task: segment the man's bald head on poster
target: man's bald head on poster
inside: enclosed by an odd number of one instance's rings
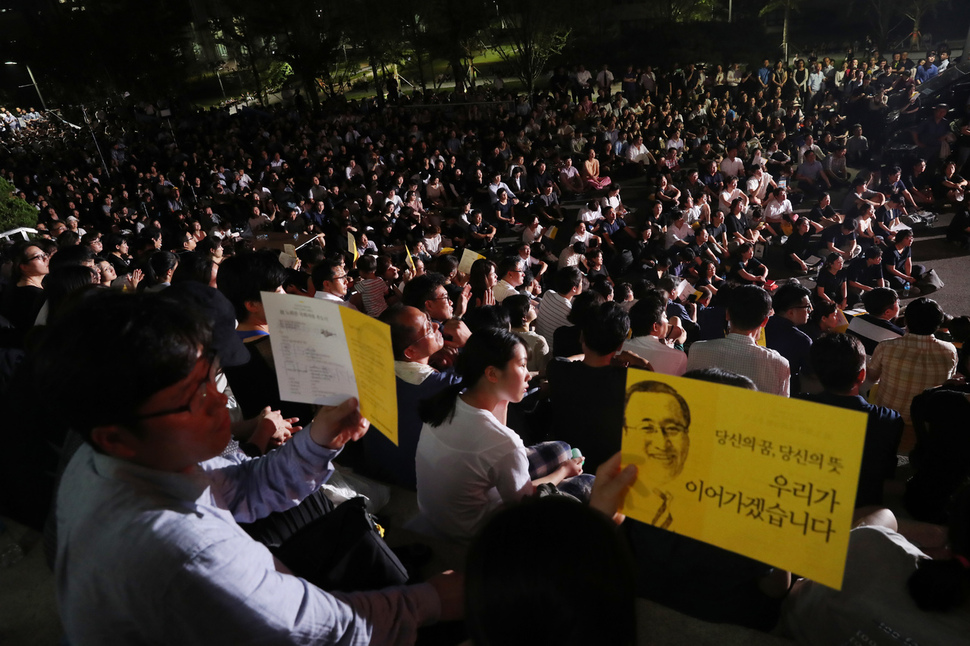
[[[626,394],[624,430],[629,440],[637,444],[642,443],[643,448],[641,456],[644,460],[640,466],[640,477],[655,486],[662,486],[679,476],[683,470],[689,451],[690,410],[686,400],[670,385],[657,381],[641,381],[629,387]]]

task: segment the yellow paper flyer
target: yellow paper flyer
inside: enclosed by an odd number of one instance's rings
[[[261,297],[269,328],[272,350],[281,400],[333,406],[352,396],[359,398],[361,414],[397,445],[397,411],[396,388],[389,326],[364,314],[330,301],[293,295],[262,292]]]

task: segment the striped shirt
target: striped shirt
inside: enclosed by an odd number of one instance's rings
[[[539,304],[535,329],[537,333],[544,337],[551,346],[555,330],[560,327],[571,325],[567,319],[571,309],[571,302],[555,291],[550,290],[543,295]]]

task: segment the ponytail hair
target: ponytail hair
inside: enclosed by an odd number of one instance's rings
[[[949,542],[956,557],[948,560],[934,560],[926,559],[919,561],[918,568],[908,579],[908,588],[911,596],[921,610],[945,612],[962,606],[966,601],[970,587],[970,561],[967,557],[970,552],[970,483],[966,483],[954,494],[950,503]]]
[[[449,387],[430,398],[422,401],[419,406],[419,414],[422,421],[436,428],[453,417],[456,399],[463,389],[473,389],[483,377],[488,367],[504,368],[513,357],[516,346],[526,346],[521,338],[505,329],[484,328],[473,333],[467,342],[456,362],[457,370],[462,379],[460,383]]]

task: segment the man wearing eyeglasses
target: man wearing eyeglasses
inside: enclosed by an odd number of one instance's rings
[[[422,424],[419,412],[421,402],[434,396],[446,388],[458,384],[462,379],[451,369],[438,370],[431,363],[432,358],[445,348],[442,328],[431,316],[417,308],[401,304],[389,307],[381,316],[381,320],[390,326],[393,352],[398,411],[398,442],[396,446],[380,433],[369,433],[363,440],[366,462],[373,476],[412,490],[416,489],[415,457]]]
[[[690,441],[689,433],[690,419],[690,410],[685,400],[675,389],[663,382],[643,381],[633,385],[627,390],[624,425],[624,448],[629,447],[627,461],[636,464],[638,468],[637,482],[632,486],[641,493],[641,500],[648,504],[652,525],[666,529],[674,522],[670,506],[673,496],[664,488],[680,475],[684,468],[689,453]]]
[[[332,461],[346,443],[363,437],[369,426],[352,399],[316,413],[311,424],[282,447],[259,459],[218,458],[231,437],[226,399],[213,384],[218,368],[210,351],[209,323],[184,304],[156,294],[128,295],[106,290],[90,297],[54,324],[47,342],[37,350],[32,365],[40,387],[66,392],[56,413],[86,439],[65,470],[58,495],[56,571],[60,614],[68,640],[74,645],[147,643],[196,644],[229,643],[412,644],[419,625],[460,615],[461,594],[454,577],[435,577],[426,584],[350,594],[329,593],[292,574],[265,546],[252,539],[239,525],[294,506],[324,483],[333,472]],[[104,373],[116,378],[116,387],[105,393],[68,387]]]
[[[346,300],[349,287],[349,278],[342,261],[338,260],[323,260],[314,267],[311,277],[315,290],[314,297],[319,299],[337,303],[343,306],[353,309],[357,309],[351,302]]]
[[[504,299],[513,294],[518,293],[518,288],[524,284],[525,273],[518,256],[512,256],[502,260],[498,266],[497,273],[500,278],[499,282],[493,287],[493,291],[496,304],[501,304]]]

